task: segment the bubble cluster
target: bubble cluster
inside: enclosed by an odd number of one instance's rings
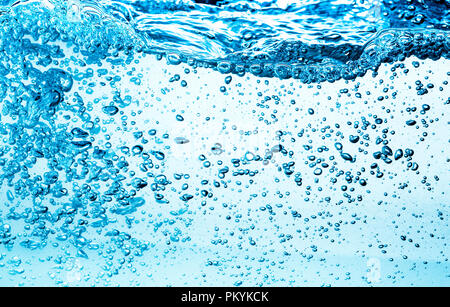
[[[348,44],[326,48],[298,42],[281,41],[264,50],[250,46],[245,53],[234,53],[219,61],[194,60],[182,52],[155,52],[134,28],[106,14],[108,8],[82,6],[75,11],[62,3],[54,5],[31,2],[8,7],[0,17],[0,186],[0,285],[215,285],[254,286],[277,285],[444,285],[448,283],[448,161],[448,70],[448,34],[443,30],[383,30],[363,47]]]

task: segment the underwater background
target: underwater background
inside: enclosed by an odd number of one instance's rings
[[[449,0],[335,0],[149,1],[73,0],[19,1],[2,0],[0,12],[0,286],[450,286],[449,168],[450,38],[448,33],[450,4]]]

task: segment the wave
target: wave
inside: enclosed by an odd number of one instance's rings
[[[371,1],[359,2],[343,0],[325,1],[212,1],[208,0],[186,1],[109,1],[48,0],[44,1],[9,1],[2,8],[3,40],[8,39],[8,28],[20,29],[36,38],[46,36],[53,40],[61,39],[89,52],[92,61],[123,50],[151,53],[166,57],[169,64],[188,63],[193,66],[211,68],[227,74],[232,73],[242,75],[247,72],[263,77],[296,78],[306,83],[328,81],[332,82],[342,78],[349,79],[364,75],[368,70],[376,70],[381,63],[397,61],[413,55],[422,59],[449,58],[448,1],[427,1],[414,4],[409,1]]]

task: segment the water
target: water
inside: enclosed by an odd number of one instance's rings
[[[449,285],[449,168],[448,143],[449,68],[448,1],[100,1],[1,1],[0,62],[0,168],[0,286],[58,285],[64,286],[105,285],[318,286]]]

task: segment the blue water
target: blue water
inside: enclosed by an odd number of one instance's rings
[[[44,1],[0,1],[0,286],[426,286],[450,286],[449,158],[449,2],[444,0],[340,1],[209,1],[109,1],[50,0]]]

